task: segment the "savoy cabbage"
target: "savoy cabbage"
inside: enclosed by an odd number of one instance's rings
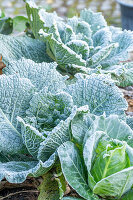
[[[97,200],[99,196],[104,198],[113,197],[118,199],[122,196],[123,199],[132,194],[133,176],[133,118],[124,116],[128,105],[116,83],[121,86],[125,86],[133,84],[133,62],[126,62],[129,58],[129,52],[132,48],[133,44],[133,32],[125,31],[116,28],[108,27],[106,22],[100,13],[94,13],[90,10],[85,9],[81,12],[80,17],[74,17],[65,21],[54,13],[47,13],[43,8],[39,7],[31,0],[27,0],[26,3],[29,20],[35,39],[25,36],[21,37],[15,36],[9,36],[0,34],[0,52],[6,65],[0,78],[0,182],[4,177],[11,183],[19,183],[24,182],[27,176],[32,176],[36,177],[41,176],[48,172],[52,167],[56,167],[60,160],[62,171],[66,180],[72,188],[74,188],[80,197],[76,199]],[[61,194],[58,199],[69,200],[75,199],[72,197],[64,197],[64,190],[61,190],[61,183],[57,176],[58,183]],[[117,179],[120,179],[122,184],[118,183]]]
[[[58,63],[58,68],[62,73],[66,73],[72,75],[79,72],[90,74],[92,73],[111,74],[112,78],[118,81],[116,85],[123,86],[133,85],[133,64],[132,59],[130,55],[133,49],[133,35],[131,31],[121,30],[122,29],[107,26],[107,24],[103,16],[99,13],[95,13],[89,9],[90,10],[85,9],[80,12],[80,17],[69,18],[65,20],[57,16],[56,12],[52,13],[47,12],[41,7],[37,7],[35,3],[31,0],[27,0],[26,7],[28,16],[34,36],[38,39],[44,41],[46,44],[46,51],[50,58]]]
[[[59,146],[66,141],[70,140],[71,134],[70,124],[73,118],[77,116],[80,113],[86,113],[89,109],[92,114],[100,115],[105,112],[107,116],[113,113],[120,115],[124,115],[124,111],[127,107],[127,103],[123,97],[122,93],[111,79],[111,78],[105,75],[94,75],[90,76],[86,75],[85,77],[81,74],[77,74],[75,82],[70,83],[67,76],[63,76],[56,70],[57,64],[55,63],[48,63],[44,62],[40,63],[36,63],[32,60],[24,58],[18,59],[13,58],[13,60],[7,61],[7,65],[3,72],[4,74],[0,76],[0,97],[1,101],[0,112],[0,127],[1,125],[0,135],[1,139],[0,144],[1,159],[0,168],[0,174],[1,180],[5,177],[10,182],[15,183],[24,181],[27,175],[34,176],[40,176],[49,170],[55,162],[57,154],[56,151]],[[11,53],[15,56],[16,48],[12,45],[12,49]],[[34,52],[37,53],[35,48],[32,54],[32,57]],[[9,38],[11,39],[16,41],[16,38]],[[28,42],[25,51],[27,51],[28,45]],[[10,48],[5,50],[10,52]],[[36,40],[32,42],[36,44]],[[24,56],[26,52],[22,52]],[[28,38],[22,38],[26,40]]]
[[[78,117],[78,123],[73,123],[72,133],[73,139],[72,141],[68,141],[59,147],[58,153],[60,160],[63,173],[70,186],[75,189],[78,194],[83,198],[87,200],[98,199],[101,197],[108,199],[114,198],[117,199],[124,199],[128,198],[132,194],[131,190],[133,183],[133,131],[124,121],[119,119],[117,115],[111,115],[106,118],[105,115],[98,117],[90,115],[84,114]],[[80,141],[77,135],[77,131],[79,126],[84,127],[79,130],[83,133],[80,133]],[[86,120],[82,120],[83,116]],[[88,124],[89,121],[91,125]],[[129,194],[127,192],[130,190]],[[126,194],[126,196],[122,195]]]

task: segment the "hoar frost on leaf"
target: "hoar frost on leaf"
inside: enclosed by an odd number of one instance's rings
[[[80,12],[80,17],[72,17],[74,18],[64,20],[59,17],[54,13],[50,13],[46,12],[43,8],[38,7],[34,8],[27,2],[27,12],[30,21],[30,14],[33,16],[33,20],[30,22],[35,38],[46,42],[46,51],[50,58],[58,63],[58,67],[62,73],[65,73],[73,75],[79,72],[90,74],[91,73],[111,74],[112,78],[118,81],[117,84],[123,87],[130,85],[132,85],[133,81],[132,74],[132,66],[130,70],[124,67],[123,66],[123,62],[128,62],[129,58],[129,52],[133,45],[133,33],[129,31],[122,31],[117,28],[108,27],[106,22],[104,18],[101,13],[95,13],[89,9],[85,9]],[[93,71],[93,69],[97,69],[100,65],[101,69],[100,71]],[[122,72],[118,76],[118,70]],[[113,71],[112,68],[115,65],[116,67]]]

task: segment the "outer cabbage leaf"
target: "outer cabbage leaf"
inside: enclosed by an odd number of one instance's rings
[[[82,55],[82,57],[85,61],[89,56],[89,48],[88,44],[84,41],[78,40],[72,40],[66,44],[69,48],[79,55]]]
[[[40,192],[39,197],[38,195],[38,200],[56,200],[63,199],[60,196],[58,184],[56,180],[56,179],[53,178],[53,172],[51,172],[53,171],[49,172],[44,175],[43,176],[43,180],[41,184],[40,184],[38,188]]]
[[[126,119],[126,123],[129,125],[132,130],[133,130],[133,117],[128,116]]]
[[[62,89],[66,87],[65,85],[65,81],[67,78],[67,76],[63,77],[56,69],[57,65],[56,63],[44,63],[46,62],[40,63],[36,63],[33,61],[28,59],[22,58],[21,60],[15,61],[10,62],[10,63],[7,67],[3,69],[4,74],[8,75],[12,74],[16,74],[16,73],[20,75],[20,77],[27,78],[28,78],[37,89],[40,90],[44,88],[44,86],[47,87],[47,90],[53,93],[57,92],[57,91]]]
[[[99,30],[93,35],[94,47],[98,47],[98,46],[102,47],[107,46],[112,42],[112,34],[108,27],[104,28],[103,28]]]
[[[82,20],[86,22],[90,25],[91,25],[91,29],[93,32],[94,33],[100,29],[106,27],[107,25],[107,24],[104,18],[101,13],[95,13],[89,9],[85,9],[81,11],[80,16],[81,20]]]
[[[82,58],[81,55],[76,54],[75,52],[61,42],[57,41],[53,36],[52,34],[48,34],[46,33],[42,30],[39,32],[41,36],[41,41],[42,39],[45,43],[47,41],[49,45],[51,51],[54,56],[55,61],[60,65],[74,64],[77,65],[81,66],[85,66],[85,62]]]
[[[14,154],[14,153],[21,152],[22,150],[23,144],[21,136],[20,128],[20,124],[17,122],[16,118],[18,115],[22,117],[26,117],[26,111],[29,106],[29,102],[32,96],[33,90],[34,92],[34,87],[28,79],[20,78],[19,77],[19,76],[8,76],[2,75],[4,76],[0,76],[0,99],[1,103],[0,108],[0,139],[1,137],[0,144],[0,151],[2,151]]]
[[[61,22],[62,20],[63,19],[59,18],[55,12],[53,13],[49,13],[45,11],[46,10],[41,7],[39,7],[31,0],[26,0],[26,7],[27,13],[30,23],[32,30],[34,34],[35,38],[40,38],[39,31],[41,29],[46,30],[44,31],[48,32],[49,28],[52,26],[55,21],[57,21]]]
[[[116,81],[117,81],[116,84],[121,87],[125,87],[133,85],[133,65],[132,63],[130,64],[126,64],[114,65],[110,67],[106,68],[106,70],[101,70],[100,72],[104,74],[111,74],[111,78]]]
[[[100,50],[93,55],[92,56],[92,57],[87,60],[87,62],[86,66],[89,67],[94,68],[100,64],[101,64],[101,62],[109,56],[112,50],[118,46],[117,43],[112,43],[104,47],[100,48]]]
[[[132,148],[133,146],[133,130],[127,125],[125,121],[118,119],[120,118],[116,115],[111,115],[108,117],[107,118],[103,115],[104,116],[97,117],[94,122],[92,127],[88,133],[90,135],[97,131],[102,131],[106,133],[110,138],[119,139],[117,140],[126,141]]]
[[[49,57],[46,52],[46,47],[45,43],[35,39],[30,38],[25,36],[26,37],[18,37],[12,36],[0,35],[0,53],[2,54],[4,62],[7,64],[11,62],[10,61],[14,60],[18,60],[22,57],[24,57],[28,59],[30,59],[34,61],[39,63],[45,61],[45,62],[49,62],[51,61]]]
[[[74,190],[76,190],[79,195],[84,198],[88,200],[91,200],[91,195],[92,195],[90,190],[88,186],[86,181],[84,168],[83,165],[82,160],[79,155],[79,152],[75,145],[71,142],[67,142],[65,143],[59,147],[58,152],[58,153],[60,160],[63,173],[67,181],[71,186]]]
[[[123,114],[127,107],[127,103],[123,96],[122,92],[116,87],[114,82],[111,80],[109,76],[103,75],[98,75],[92,74],[91,76],[87,76],[84,78],[81,74],[77,74],[79,75],[76,75],[77,80],[75,84],[68,85],[68,86],[65,91],[71,95],[73,99],[74,104],[78,106],[78,107],[86,105],[88,105],[90,112],[94,114],[99,115],[103,114],[105,112],[107,116],[113,113],[114,114]]]
[[[19,154],[18,156],[17,154],[17,158],[15,161],[15,157],[13,157],[13,161],[10,161],[10,157],[11,156],[7,155],[5,160],[1,162],[0,161],[0,181],[4,178],[6,178],[8,182],[13,183],[20,183],[24,182],[26,178],[28,175],[31,176],[37,177],[42,175],[48,171],[52,167],[54,163],[56,158],[55,154],[53,154],[47,161],[43,163],[42,161],[36,161],[32,160],[29,156],[27,159],[28,161],[24,160],[26,159],[24,157],[23,160],[18,161]],[[1,161],[1,157],[0,160]]]
[[[115,42],[119,44],[119,46],[113,50],[109,56],[102,63],[103,66],[111,66],[113,65],[120,64],[120,62],[129,60],[129,52],[132,48],[133,44],[133,35],[131,31],[126,31],[126,30],[120,33],[120,34],[113,38],[112,42]]]
[[[88,111],[88,106],[84,106],[84,109],[80,110],[79,109],[76,115],[73,119],[71,123],[72,136],[73,136],[74,141],[81,145],[83,144],[84,137],[87,133],[88,132],[91,125],[92,125],[93,121],[89,113],[88,114],[89,109]]]
[[[83,154],[84,160],[87,168],[88,174],[88,181],[89,187],[93,190],[94,187],[96,183],[93,177],[90,172],[91,171],[91,167],[94,160],[96,156],[96,152],[95,150],[97,146],[100,139],[104,136],[105,136],[104,132],[95,132],[94,134],[89,137],[86,141],[84,145]]]
[[[33,157],[37,158],[38,152],[41,142],[42,142],[46,139],[45,138],[40,132],[30,125],[25,123],[23,119],[19,117],[17,117],[18,120],[21,124],[21,134],[22,132],[23,141],[28,151]]]

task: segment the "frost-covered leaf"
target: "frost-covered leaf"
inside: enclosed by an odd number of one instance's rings
[[[86,182],[85,173],[81,158],[80,158],[78,149],[76,147],[72,142],[67,142],[65,143],[59,147],[58,152],[58,153],[60,160],[63,173],[67,181],[74,190],[76,190],[79,195],[84,198],[88,200],[92,199],[91,198],[91,193],[89,188]]]
[[[94,47],[100,46],[101,47],[108,46],[112,41],[112,34],[108,27],[104,28],[99,30],[93,35]]]
[[[49,28],[53,25],[55,21],[57,21],[61,22],[62,20],[63,19],[59,18],[55,12],[51,13],[46,12],[44,8],[40,7],[39,7],[31,0],[26,0],[26,7],[27,13],[30,23],[32,30],[34,34],[35,38],[40,38],[39,31],[41,29],[42,29],[47,32],[48,32]]]
[[[17,119],[21,124],[21,130],[23,141],[23,142],[25,145],[28,151],[32,156],[36,158],[38,154],[39,146],[40,148],[40,143],[44,141],[45,139],[45,137],[35,128],[30,125],[25,123],[23,119],[19,117],[17,117]]]
[[[1,137],[0,144],[0,151],[2,151],[10,153],[17,153],[18,151],[22,151],[23,144],[21,136],[20,127],[20,126],[16,119],[18,115],[22,117],[26,117],[26,110],[29,106],[29,102],[32,96],[33,90],[34,92],[34,87],[28,79],[20,78],[18,77],[20,76],[8,76],[2,75],[4,76],[0,76],[0,128],[0,139]]]
[[[78,142],[77,143],[82,145],[83,143],[84,136],[86,135],[89,130],[90,127],[93,121],[89,113],[88,114],[88,110],[87,106],[81,107],[82,109],[79,110],[79,108],[77,113],[76,115],[73,119],[71,123],[72,136],[73,136],[74,141]]]
[[[109,117],[101,116],[96,118],[93,124],[93,127],[90,129],[89,134],[90,135],[97,131],[102,131],[106,133],[110,138],[119,139],[117,140],[126,141],[132,148],[133,146],[133,130],[127,125],[125,121],[118,119],[120,118],[116,115],[110,115]]]
[[[40,63],[44,61],[46,62],[50,62],[50,59],[46,52],[46,48],[45,43],[38,40],[33,39],[25,36],[26,37],[18,37],[12,36],[0,35],[0,53],[2,54],[4,62],[7,64],[11,62],[13,60],[18,60],[22,57],[33,60],[34,61],[38,63]]]
[[[52,131],[52,129],[58,125],[61,120],[65,121],[70,115],[72,110],[73,105],[73,101],[71,96],[68,94],[64,92],[61,92],[54,94],[43,91],[38,92],[40,93],[35,93],[32,99],[31,98],[29,109],[26,111],[27,117],[31,119],[33,117],[35,117],[37,122],[36,128],[40,131],[45,133],[46,132]]]
[[[99,48],[101,49],[90,58],[87,60],[87,65],[86,63],[87,67],[89,67],[94,68],[98,65],[105,59],[109,56],[112,50],[117,47],[117,43],[114,43],[110,44],[102,48]]]
[[[111,78],[116,81],[116,84],[121,87],[125,87],[133,85],[133,65],[132,63],[129,63],[125,64],[115,65],[105,68],[105,70],[100,70],[101,73],[106,74],[111,74]]]
[[[126,119],[126,123],[129,125],[132,130],[133,130],[133,117],[128,116]]]
[[[56,151],[60,145],[64,143],[65,142],[70,140],[70,133],[69,128],[71,120],[73,119],[76,114],[77,109],[76,108],[75,106],[72,110],[72,112],[70,116],[64,121],[60,121],[60,123],[53,129],[44,142],[42,142],[39,149],[38,158],[44,161],[48,159],[50,155]]]
[[[119,64],[123,61],[128,61],[130,59],[129,56],[129,52],[133,47],[133,35],[131,31],[126,31],[126,30],[120,33],[121,34],[115,35],[117,36],[113,38],[112,42],[117,43],[120,45],[117,48],[113,49],[113,50],[107,58],[102,62],[102,66],[110,66],[114,65]]]
[[[118,71],[115,70],[114,73],[112,70],[111,75],[111,76],[113,80],[117,80],[118,81],[117,85],[121,87],[125,87],[133,85],[133,68],[129,69],[127,68],[126,70],[126,66],[123,70],[122,68],[123,68],[122,66],[121,69]]]
[[[56,62],[60,65],[74,64],[77,65],[81,66],[85,66],[85,62],[82,58],[81,55],[76,54],[75,52],[68,47],[62,43],[57,41],[53,36],[52,34],[48,34],[46,33],[42,30],[39,32],[41,36],[41,40],[45,41],[46,43],[46,40],[49,44],[50,51],[51,51],[53,55]]]
[[[47,87],[47,90],[54,93],[57,91],[61,90],[61,89],[66,87],[65,84],[65,80],[67,79],[66,75],[64,78],[56,69],[57,65],[56,63],[45,63],[47,62],[40,63],[36,63],[33,61],[28,59],[22,58],[21,60],[9,62],[11,63],[4,69],[3,68],[3,73],[7,75],[14,74],[18,74],[21,76],[19,77],[27,78],[31,81],[34,86],[39,90],[44,89],[42,88]]]
[[[90,112],[94,114],[99,115],[103,114],[105,112],[107,116],[113,113],[114,114],[123,114],[127,107],[127,103],[123,96],[122,92],[115,86],[115,83],[111,80],[109,76],[105,75],[96,75],[94,74],[85,78],[80,74],[75,76],[78,78],[75,84],[68,85],[68,86],[65,91],[69,93],[72,96],[74,104],[78,106],[78,107],[86,105],[88,105]]]
[[[30,161],[31,160],[29,156],[28,160],[30,160],[26,162],[25,157],[23,161],[18,161],[18,159],[15,160],[15,156],[13,160],[14,161],[10,161],[10,155],[7,155],[7,161],[5,161],[0,162],[0,181],[4,178],[6,178],[7,181],[11,183],[21,183],[25,181],[27,176],[32,176],[37,177],[42,175],[48,171],[52,167],[54,163],[56,158],[55,154],[53,154],[47,161],[43,163],[42,161]],[[19,156],[20,155],[16,156],[19,157]],[[1,157],[0,160],[1,161]]]
[[[84,9],[83,11],[82,9],[80,16],[81,20],[85,21],[86,22],[90,25],[91,25],[91,29],[93,32],[94,33],[100,29],[106,27],[107,25],[107,24],[104,18],[101,13],[95,13],[89,9]]]
[[[79,55],[82,55],[82,57],[85,61],[89,56],[89,48],[88,44],[84,41],[78,40],[72,40],[66,44],[69,48]]]

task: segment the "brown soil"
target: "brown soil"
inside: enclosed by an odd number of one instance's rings
[[[39,194],[39,190],[38,192],[37,188],[40,184],[41,182],[41,178],[32,178],[28,177],[26,181],[24,183],[18,184],[11,184],[9,183],[5,180],[2,181],[0,185],[0,200],[37,200]]]
[[[127,87],[123,89],[121,89],[124,95],[124,96],[126,99],[128,103],[128,108],[126,112],[127,115],[133,116],[133,86],[129,86],[131,87]]]

